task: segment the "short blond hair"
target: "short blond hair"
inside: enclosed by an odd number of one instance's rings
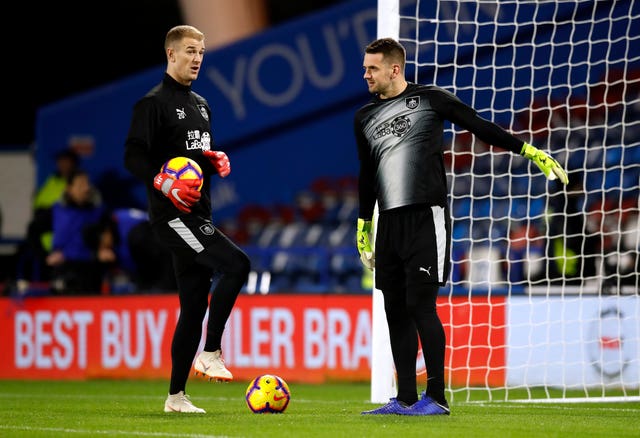
[[[165,50],[172,46],[175,43],[180,41],[184,38],[193,38],[201,42],[204,38],[204,34],[199,30],[193,26],[187,25],[179,25],[170,29],[167,33],[164,46]]]

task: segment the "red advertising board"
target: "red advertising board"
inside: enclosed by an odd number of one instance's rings
[[[179,310],[177,295],[133,295],[106,297],[41,297],[22,300],[0,299],[0,347],[3,359],[0,363],[0,378],[50,379],[121,378],[168,378],[170,369],[170,343]],[[286,376],[289,381],[320,382],[328,380],[369,380],[371,371],[371,297],[366,295],[321,295],[283,294],[279,295],[241,295],[229,319],[223,340],[225,361],[237,379],[248,380],[266,371]],[[502,384],[504,380],[505,354],[504,350],[505,332],[504,299],[470,299],[464,298],[450,300],[444,297],[439,303],[439,312],[447,334],[447,369],[452,382],[468,384]]]
[[[439,303],[438,313],[444,325],[447,341],[447,346],[445,362],[448,375],[452,386],[504,386],[506,379],[506,316],[507,298],[501,297],[476,296],[470,299],[466,297],[453,297]]]

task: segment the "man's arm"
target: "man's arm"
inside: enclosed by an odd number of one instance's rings
[[[452,94],[443,90],[433,92],[432,104],[438,113],[444,118],[476,135],[480,139],[486,143],[521,155],[535,163],[548,179],[553,180],[557,178],[564,184],[568,184],[568,177],[566,172],[558,162],[548,154],[527,143],[520,140],[493,122],[479,117],[474,109],[465,104]]]
[[[362,262],[364,266],[371,270],[375,267],[375,257],[374,250],[371,243],[373,230],[372,219],[376,199],[374,188],[374,163],[369,150],[368,143],[362,132],[357,114],[354,123],[354,132],[358,149],[358,154],[360,162],[359,183],[359,213],[357,222],[356,245]]]
[[[127,138],[125,142],[124,165],[127,170],[146,184],[151,184],[159,169],[154,168],[150,159],[150,151],[153,134],[159,124],[159,113],[148,97],[138,102],[134,107],[130,126]]]
[[[442,89],[433,91],[430,97],[431,104],[437,113],[443,118],[467,130],[486,143],[515,153],[520,154],[523,145],[523,141],[518,139],[514,136],[499,126],[492,122],[478,116],[476,111],[471,107],[465,104],[454,95]]]
[[[371,156],[367,140],[362,132],[357,116],[354,125],[354,133],[356,141],[360,165],[358,182],[359,198],[359,217],[369,221],[372,218],[376,200],[374,189],[374,183],[375,165]]]

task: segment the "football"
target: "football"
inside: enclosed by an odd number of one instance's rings
[[[174,157],[166,162],[161,168],[161,172],[165,173],[176,179],[195,179],[199,181],[198,191],[203,187],[203,174],[201,168],[196,161],[186,157]]]
[[[245,396],[246,402],[250,410],[254,413],[283,413],[286,409],[290,401],[290,391],[288,385],[282,378],[275,375],[267,374],[263,374],[252,380],[247,389]]]

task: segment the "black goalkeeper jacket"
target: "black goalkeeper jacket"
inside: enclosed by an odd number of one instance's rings
[[[471,132],[484,142],[520,154],[523,142],[493,123],[478,116],[475,110],[461,101],[451,93],[439,87],[408,83],[407,88],[398,96],[382,100],[376,95],[354,115],[354,130],[360,163],[359,186],[359,218],[372,219],[376,199],[380,211],[416,204],[446,207],[448,191],[443,153],[444,120],[447,120]]]
[[[207,102],[203,97],[192,91],[190,86],[184,86],[165,73],[163,80],[134,105],[130,127],[125,144],[124,165],[134,175],[144,182],[147,191],[149,216],[151,223],[170,220],[186,214],[180,211],[158,190],[153,187],[153,179],[167,160],[179,156],[184,156],[194,160],[202,167],[204,181],[200,199],[192,208],[191,214],[211,218],[212,210],[210,194],[210,176],[217,173],[207,158],[203,156],[203,151],[215,148],[211,130],[211,111]]]

